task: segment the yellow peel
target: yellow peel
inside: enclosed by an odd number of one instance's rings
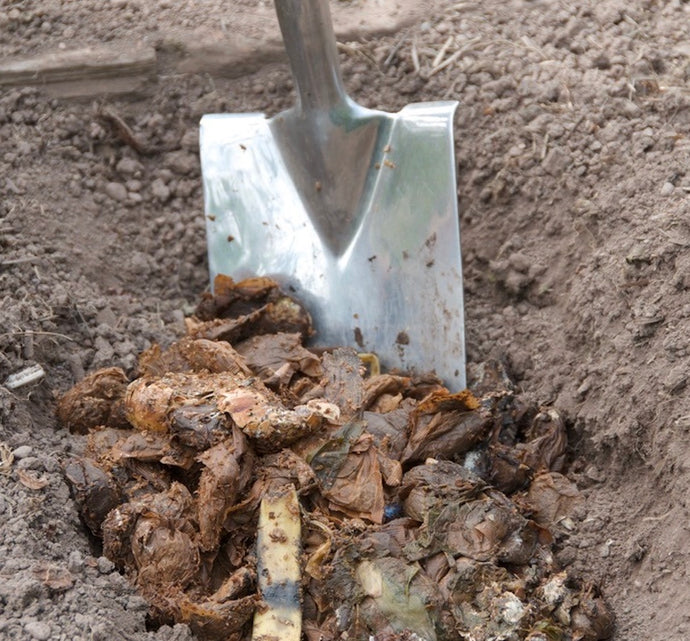
[[[258,572],[258,585],[264,603],[255,611],[252,636],[253,641],[300,641],[301,634],[300,569],[299,562],[301,530],[299,505],[296,491],[292,486],[266,496],[262,499],[259,518],[257,542]]]
[[[380,362],[378,356],[374,353],[358,353],[358,357],[363,364],[369,368],[369,375],[372,377],[381,375],[381,369]]]

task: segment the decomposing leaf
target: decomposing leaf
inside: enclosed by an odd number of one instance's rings
[[[366,423],[366,429],[374,438],[378,448],[392,458],[400,460],[407,444],[410,419],[411,414],[415,406],[414,402],[408,399],[398,405],[396,409],[382,414],[377,412],[365,411],[363,417]]]
[[[257,608],[259,600],[257,595],[249,595],[231,601],[217,602],[212,599],[197,601],[193,601],[183,593],[172,599],[166,599],[161,610],[173,620],[188,624],[195,636],[202,640],[214,641],[222,639],[224,641],[238,641],[244,637],[244,628],[248,624]]]
[[[383,489],[383,476],[379,460],[378,452],[370,435],[364,433],[358,440],[353,443],[338,469],[337,473],[331,484],[323,487],[323,494],[337,510],[341,510],[350,516],[365,518],[377,523],[382,523],[385,500]]]
[[[169,584],[185,586],[196,576],[200,561],[199,551],[192,534],[176,526],[175,522],[164,516],[150,511],[139,516],[131,535],[131,549],[138,571],[138,583],[165,585]]]
[[[71,486],[75,500],[80,509],[81,514],[92,533],[99,535],[101,531],[101,525],[108,513],[116,507],[121,501],[121,495],[111,477],[103,470],[87,459],[81,458],[73,458],[65,464],[65,475]]]
[[[237,496],[249,480],[247,473],[243,474],[240,460],[247,450],[243,447],[240,434],[234,442],[224,441],[208,449],[199,456],[199,460],[203,465],[198,487],[198,518],[200,534],[200,546],[203,551],[210,551],[217,549],[223,524],[230,508],[235,504]],[[248,470],[246,464],[243,469]]]
[[[192,578],[199,563],[199,554],[195,540],[193,499],[187,488],[180,483],[174,482],[167,490],[142,496],[135,500],[120,505],[109,512],[102,526],[104,546],[104,553],[119,566],[137,572],[140,580],[143,572],[147,581],[160,585],[175,584]]]
[[[549,409],[536,415],[525,437],[525,442],[516,445],[517,450],[524,453],[521,458],[523,462],[536,472],[548,470],[559,472],[563,470],[567,440],[565,425],[562,416],[555,409]]]
[[[499,585],[508,587],[514,590],[520,591],[521,587],[518,579],[512,576],[505,568],[492,564],[461,556],[453,564],[451,569],[441,580],[440,587],[454,605],[473,601],[482,586]],[[462,609],[455,615],[463,616]]]
[[[218,589],[209,599],[219,604],[235,600],[247,594],[255,592],[257,576],[254,568],[247,566],[242,566],[232,573],[226,578]]]
[[[226,415],[217,408],[213,401],[199,403],[185,404],[172,408],[168,415],[169,432],[173,440],[184,446],[199,450],[203,450],[214,445],[220,441],[228,437],[231,431],[231,423]]]
[[[230,344],[224,341],[214,341],[203,338],[194,339],[189,337],[184,337],[165,350],[161,350],[160,346],[155,345],[140,355],[139,363],[140,375],[148,377],[159,376],[174,372],[181,373],[221,373],[226,372],[230,374],[247,376],[251,375],[251,371],[244,359]]]
[[[70,390],[58,401],[57,414],[61,423],[73,433],[86,434],[90,429],[104,425],[118,428],[129,426],[125,416],[123,402],[128,380],[124,372],[119,368],[112,367],[97,371],[85,377]]]
[[[527,502],[534,510],[535,514],[534,518],[537,523],[546,526],[556,524],[564,518],[572,515],[575,510],[584,504],[584,498],[575,485],[564,476],[558,473],[545,472],[536,476],[530,485],[527,495]]]
[[[100,463],[102,459],[110,460],[113,447],[120,442],[125,440],[134,433],[131,429],[119,429],[102,426],[91,430],[86,438],[86,445],[84,451],[84,457]]]
[[[125,397],[125,409],[129,422],[139,430],[148,430],[156,432],[166,432],[170,430],[172,416],[175,410],[184,406],[205,405],[227,390],[234,390],[243,380],[230,373],[172,373],[159,377],[144,377],[137,379],[128,386]]]
[[[73,586],[75,579],[73,575],[65,568],[55,564],[45,561],[41,561],[32,567],[32,574],[40,581],[51,590],[55,592],[61,592],[67,590]]]
[[[509,494],[524,489],[529,483],[532,477],[533,470],[521,461],[519,454],[514,447],[493,443],[487,449],[487,458],[485,474],[485,478],[499,490]]]
[[[577,598],[578,604],[570,613],[574,633],[573,638],[583,641],[596,641],[609,638],[614,633],[614,617],[602,598],[594,594],[592,587],[588,586],[583,588]]]
[[[419,535],[414,544],[408,547],[406,554],[412,559],[419,559],[441,551],[457,556],[461,555],[480,561],[495,559],[508,563],[528,563],[537,545],[537,530],[507,502],[488,496],[478,499],[460,504],[449,503],[442,507],[439,512],[429,512],[419,531]]]
[[[304,567],[305,573],[318,581],[324,580],[329,570],[326,561],[330,556],[332,549],[333,534],[329,526],[314,518],[307,523],[306,529],[307,535],[303,534],[302,540],[305,553],[307,556],[307,561]],[[311,531],[316,537],[308,535]]]
[[[222,340],[235,344],[255,335],[274,333],[298,333],[305,338],[311,335],[312,331],[311,317],[297,301],[281,292],[275,282],[267,278],[257,278],[247,279],[236,284],[227,277],[218,275],[214,283],[214,295],[204,298],[196,310],[201,321],[188,321],[187,327],[189,335],[195,338],[207,338],[213,340]]]
[[[396,408],[399,402],[386,401],[387,405],[381,402],[382,397],[397,399],[402,400],[403,394],[409,391],[411,387],[411,378],[402,376],[390,374],[380,374],[366,379],[364,382],[364,397],[362,403],[363,409],[371,409],[383,413],[390,411]],[[381,403],[378,407],[374,408],[374,403]]]
[[[476,396],[501,396],[505,394],[514,392],[515,386],[508,375],[505,366],[499,360],[489,360],[478,363],[469,363],[467,369],[468,387]]]
[[[322,368],[320,359],[302,345],[302,338],[300,334],[277,333],[254,336],[238,344],[237,349],[253,372],[269,384],[272,380],[281,381],[286,385],[294,373],[300,373],[312,377],[318,377],[322,375]],[[287,364],[289,369],[284,369]]]
[[[247,386],[243,386],[218,393],[217,406],[220,411],[227,413],[240,428],[256,445],[259,450],[265,452],[276,451],[314,432],[322,423],[322,416],[307,405],[301,405],[289,410],[267,390],[263,391]]]
[[[177,391],[173,385],[187,378],[182,379],[182,375],[171,375],[159,379],[155,378],[140,378],[131,383],[127,390],[125,401],[128,420],[139,430],[158,432],[168,432],[168,414],[174,401]]]
[[[39,477],[37,474],[27,470],[19,469],[17,472],[19,480],[24,486],[32,490],[39,490],[44,488],[49,484],[49,480],[44,477]]]
[[[355,577],[365,597],[359,605],[359,612],[369,628],[383,635],[388,634],[397,635],[406,633],[418,638],[433,641],[437,638],[435,620],[441,612],[437,606],[441,603],[441,596],[436,585],[414,564],[410,564],[401,559],[386,557],[380,559],[363,561],[355,567]]]
[[[452,394],[445,392],[438,392],[430,395],[417,406],[411,417],[411,431],[408,443],[402,455],[402,462],[413,462],[422,461],[428,458],[451,458],[468,451],[485,435],[490,425],[490,416],[478,408],[478,401],[467,392]]]
[[[322,397],[340,408],[341,417],[342,421],[348,421],[361,409],[364,398],[364,383],[361,372],[362,368],[360,360],[354,349],[339,348],[330,353],[325,353],[322,358],[323,372],[321,385],[322,389]]]
[[[376,453],[377,453],[378,461],[384,483],[390,487],[396,487],[401,484],[403,476],[403,471],[402,464],[398,460],[386,456],[382,451],[377,448]]]
[[[364,424],[360,421],[356,421],[338,430],[310,456],[310,463],[319,481],[323,496],[328,499],[334,508],[349,515],[368,519],[376,523],[382,523],[384,506],[383,478],[379,461],[379,454],[372,436],[364,432]]]
[[[219,274],[214,277],[213,294],[204,294],[196,310],[197,316],[205,321],[220,318],[237,318],[245,315],[264,305],[268,302],[282,296],[277,284],[274,280],[266,277],[257,277],[249,278],[236,282],[230,276]]]
[[[136,432],[131,434],[125,439],[118,442],[112,447],[111,456],[114,460],[135,459],[144,462],[159,462],[163,464],[188,469],[192,466],[195,457],[192,451],[176,445],[165,435],[158,432]]]
[[[269,454],[262,457],[262,465],[258,475],[263,484],[262,495],[266,493],[269,487],[281,487],[287,485],[292,485],[300,491],[312,489],[316,486],[316,478],[313,470],[305,460],[287,448],[277,453]]]
[[[476,499],[486,487],[485,483],[477,476],[459,464],[449,461],[428,460],[425,464],[414,467],[405,474],[398,495],[403,502],[405,514],[421,522],[427,521],[430,513],[438,513],[447,505],[452,504],[458,506],[463,503]]]

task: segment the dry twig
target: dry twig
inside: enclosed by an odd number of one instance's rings
[[[437,66],[433,67],[428,74],[428,78],[434,75],[440,71],[451,65],[460,58],[463,54],[463,50],[458,50],[443,62]]]
[[[111,107],[103,106],[99,106],[97,113],[97,117],[109,127],[116,136],[138,153],[145,155],[151,152],[137,137],[133,131],[121,117]]]
[[[416,74],[420,76],[420,70],[421,70],[418,53],[417,49],[416,38],[413,39],[411,50],[411,57],[413,66]]]
[[[388,67],[397,53],[406,41],[409,34],[409,30],[405,30],[401,36],[395,43],[389,52],[383,63],[383,67],[384,69]]]
[[[443,60],[447,52],[454,40],[454,36],[449,36],[439,51],[436,55],[432,63],[432,69],[439,66]]]

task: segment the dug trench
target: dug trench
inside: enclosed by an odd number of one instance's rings
[[[614,620],[597,586],[568,575],[554,557],[558,545],[582,515],[583,497],[565,476],[567,435],[561,414],[525,403],[497,361],[473,366],[469,391],[451,394],[435,376],[383,372],[370,358],[368,375],[354,348],[336,347],[317,356],[302,344],[313,333],[308,312],[265,277],[236,282],[217,276],[212,297],[206,297],[187,323],[187,335],[164,350],[156,345],[142,355],[133,382],[118,367],[99,370],[81,380],[57,405],[61,426],[87,437],[64,467],[83,519],[93,534],[102,539],[105,556],[127,576],[151,605],[151,624],[186,623],[200,639],[249,639],[252,616],[271,608],[256,596],[264,558],[256,550],[257,514],[264,497],[295,490],[304,531],[297,544],[303,572],[291,601],[277,603],[277,620],[285,607],[296,610],[308,639],[391,639],[520,638],[605,639],[611,636]],[[293,623],[272,628],[275,637],[299,640],[300,634]],[[284,538],[268,540],[266,554]]]
[[[545,545],[569,579],[568,590],[592,584],[615,615],[614,639],[662,638],[679,641],[688,637],[688,493],[687,298],[689,100],[686,87],[690,57],[684,36],[688,5],[682,2],[535,2],[440,3],[396,34],[343,43],[341,55],[348,91],[366,106],[395,111],[410,101],[457,98],[456,143],[464,270],[468,360],[471,367],[493,360],[501,364],[516,388],[512,393],[532,412],[557,412],[569,437],[563,474],[584,499]],[[137,379],[138,356],[157,343],[167,349],[185,333],[184,319],[193,313],[207,280],[196,132],[202,113],[280,110],[292,104],[290,74],[279,60],[235,78],[167,68],[136,96],[99,95],[97,103],[50,97],[48,88],[14,87],[0,95],[0,164],[4,197],[0,209],[0,424],[2,447],[0,635],[9,639],[191,639],[190,626],[159,615],[160,629],[145,629],[151,606],[106,555],[95,556],[65,475],[67,463],[80,455],[81,439],[58,424],[55,405],[75,384],[103,368],[121,368],[129,385]],[[178,19],[164,2],[157,17],[139,3],[113,3],[105,11],[88,2],[65,5],[50,1],[1,11],[3,56],[34,54],[42,44],[77,44],[128,33],[154,44]],[[364,569],[385,573],[402,569],[393,554],[372,555]],[[39,364],[44,376],[20,387],[7,386],[8,378]],[[349,541],[374,551],[382,543],[360,530]],[[183,20],[209,20],[200,6],[184,6]],[[504,575],[492,578],[523,603],[519,585],[502,583]],[[516,600],[502,601],[505,613],[521,613]],[[236,16],[253,11],[251,2],[236,3]],[[535,521],[526,504],[517,504],[520,518]],[[429,480],[417,478],[404,501]],[[338,546],[353,567],[352,547]],[[481,486],[459,475],[473,493]],[[355,583],[363,572],[341,578]],[[386,543],[406,535],[398,529]]]

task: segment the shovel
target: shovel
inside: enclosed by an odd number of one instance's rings
[[[317,346],[350,345],[363,352],[375,352],[383,366],[419,373],[434,371],[452,392],[465,388],[463,296],[452,121],[457,102],[449,101],[410,104],[395,114],[363,108],[348,98],[342,83],[328,0],[276,0],[276,9],[295,84],[297,105],[270,118],[260,113],[204,115],[200,124],[200,147],[211,281],[220,273],[237,279],[257,275],[273,277],[286,291],[294,294],[311,312],[316,333],[311,344]]]

